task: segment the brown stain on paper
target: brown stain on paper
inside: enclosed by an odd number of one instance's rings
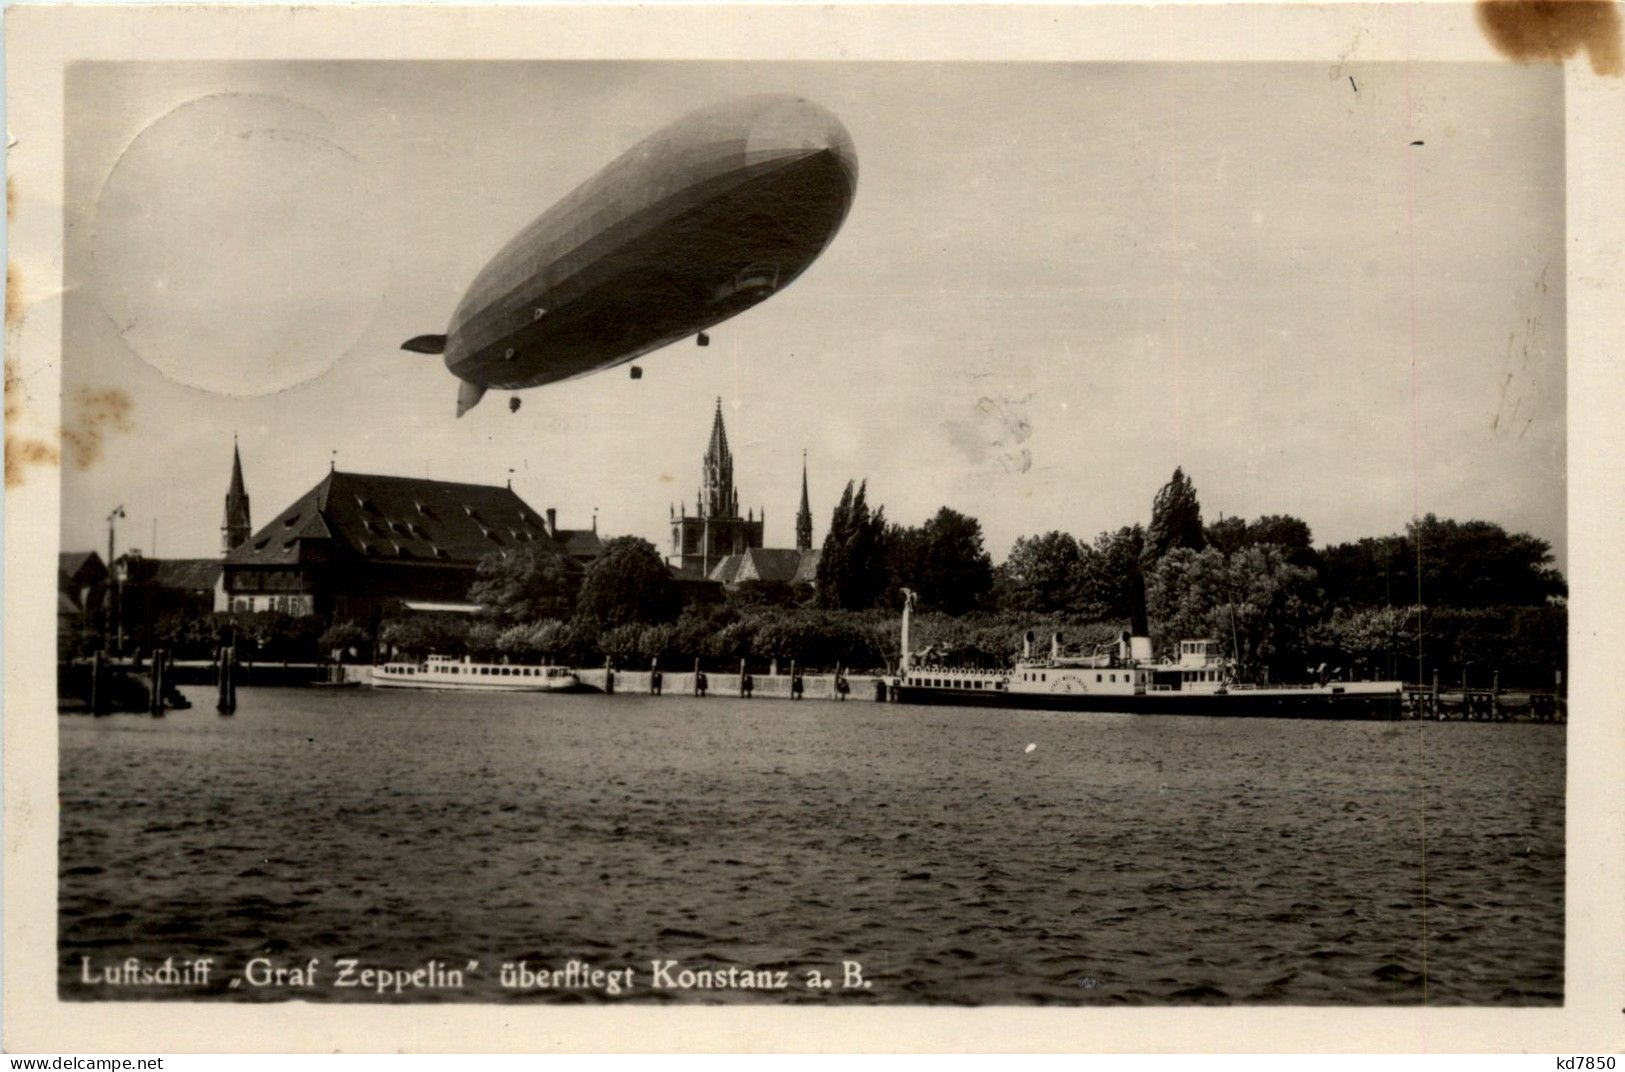
[[[69,451],[76,466],[81,469],[88,468],[101,458],[105,435],[110,431],[129,432],[133,426],[129,416],[133,407],[130,398],[122,391],[114,388],[100,389],[81,388],[75,395],[76,409],[74,424],[61,430],[62,445]]]
[[[55,466],[60,458],[57,447],[47,441],[15,434],[14,429],[26,410],[26,387],[14,360],[8,355],[4,365],[4,416],[5,430],[4,453],[5,486],[10,489],[21,484],[28,469],[40,465]],[[15,350],[13,345],[24,314],[21,274],[15,263],[8,261],[5,294],[5,325],[9,350]],[[8,178],[8,213],[12,203],[12,187]]]
[[[5,325],[8,336],[20,327],[24,312],[21,274],[15,262],[8,262],[6,277],[5,306]]]
[[[9,489],[21,484],[29,468],[41,465],[55,466],[59,460],[59,452],[55,446],[43,440],[14,435],[13,428],[25,409],[24,385],[13,360],[7,358],[4,368],[4,415],[6,427],[4,449],[5,486]],[[8,273],[8,327],[10,322],[11,300],[10,276]]]
[[[14,429],[28,411],[26,383],[14,359],[8,356],[4,366],[4,408],[5,434],[4,451],[5,487],[14,488],[23,484],[30,469],[39,466],[59,466],[63,447],[68,450],[76,467],[86,469],[100,459],[107,433],[131,431],[133,403],[125,392],[116,388],[99,389],[81,388],[75,393],[73,423],[59,430],[59,443],[17,433]],[[5,318],[7,335],[12,342],[25,314],[21,274],[15,263],[7,263]]]
[[[1522,62],[1561,62],[1584,48],[1588,53],[1593,71],[1599,75],[1618,76],[1625,72],[1625,57],[1622,53],[1622,30],[1617,4],[1609,0],[1478,0],[1477,18],[1488,39],[1507,57]]]

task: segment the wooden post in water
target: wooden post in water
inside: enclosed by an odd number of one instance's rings
[[[156,647],[151,654],[149,705],[149,713],[151,717],[161,717],[164,713],[165,657],[165,649]]]
[[[1431,700],[1431,715],[1436,720],[1439,716],[1439,672],[1436,668],[1432,677]]]
[[[106,714],[107,697],[104,676],[104,654],[99,650],[93,653],[92,659],[89,692],[90,707],[92,714],[97,716]]]
[[[606,695],[613,695],[615,687],[615,675],[612,660],[606,657],[604,691]]]
[[[217,711],[222,715],[232,715],[236,708],[236,664],[234,647],[227,646],[220,649],[217,675],[218,683]]]

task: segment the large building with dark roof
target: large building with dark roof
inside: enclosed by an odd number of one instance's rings
[[[416,609],[469,609],[468,596],[480,560],[487,555],[541,545],[552,547],[583,567],[601,552],[597,531],[559,529],[554,510],[536,511],[507,487],[333,471],[227,554],[224,561],[224,591],[228,608],[239,612],[270,611],[373,622],[386,604],[397,603]],[[227,526],[234,521],[228,496]]]

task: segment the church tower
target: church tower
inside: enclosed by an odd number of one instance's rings
[[[803,475],[800,504],[796,522],[796,549],[800,551],[810,551],[813,545],[813,524],[809,501],[807,477],[806,452],[803,451]]]
[[[252,533],[249,496],[246,492],[243,478],[239,452],[234,438],[232,475],[228,492],[225,499],[224,522],[222,526],[222,553],[227,554],[249,539]]]
[[[738,512],[739,493],[734,485],[733,462],[722,413],[721,401],[718,397],[709,441],[702,462],[702,476],[695,503],[696,514],[688,515],[685,506],[670,515],[672,531],[671,561],[686,573],[705,576],[727,556],[762,546],[765,518],[752,511],[742,518]]]
[[[698,510],[701,516],[720,519],[737,517],[738,496],[733,483],[733,462],[724,425],[720,398],[718,398],[710,437],[702,465],[702,484],[697,502]]]

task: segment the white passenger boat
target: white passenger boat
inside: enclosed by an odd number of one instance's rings
[[[544,692],[567,691],[579,688],[579,679],[573,670],[564,666],[473,662],[432,655],[422,662],[391,662],[371,667],[370,682],[375,687],[438,690],[503,692]]]

